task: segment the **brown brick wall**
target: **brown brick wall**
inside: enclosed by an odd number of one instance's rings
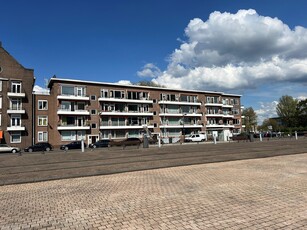
[[[2,47],[0,47],[0,67],[2,68],[2,72],[0,74],[0,78],[8,79],[3,81],[3,85],[1,94],[3,102],[1,113],[2,115],[2,121],[1,128],[4,133],[4,138],[1,143],[5,143],[23,148],[27,146],[32,144],[32,91],[34,83],[34,71],[31,69],[26,69],[21,65]],[[21,131],[21,143],[10,143],[10,139],[11,133],[7,131],[7,127],[10,126],[10,117],[12,116],[7,114],[7,110],[10,106],[9,99],[7,93],[11,91],[11,81],[20,81],[22,84],[22,88],[21,92],[26,94],[22,101],[22,106],[26,113],[21,115],[21,122],[22,126],[25,126],[25,131]]]

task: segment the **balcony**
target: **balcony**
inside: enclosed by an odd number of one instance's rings
[[[162,100],[158,102],[158,104],[173,105],[192,105],[201,106],[201,102],[193,101],[195,102],[181,101],[170,101]]]
[[[166,113],[159,113],[159,116],[162,117],[183,117],[181,116],[190,117],[201,117],[202,115],[201,113],[193,112],[186,113],[182,113],[179,111],[169,111]]]
[[[209,106],[222,107],[223,106],[222,102],[214,101],[209,101],[211,102],[207,102],[206,101],[205,106]]]
[[[223,104],[222,107],[225,108],[233,108],[233,105],[227,104]]]
[[[107,98],[102,97],[98,98],[98,101],[103,102],[122,102],[129,103],[146,104],[153,104],[153,100],[151,100],[148,98],[133,99],[121,98]]]
[[[131,125],[127,124],[128,125],[124,124],[112,124],[114,125],[110,124],[111,125],[106,124],[102,124],[100,127],[100,129],[104,130],[117,129],[144,129],[145,127],[148,128],[154,128],[154,126],[153,125],[139,124],[129,124]]]
[[[57,128],[57,130],[90,130],[90,126],[88,125],[89,126],[85,125],[87,126],[70,125],[59,125]]]
[[[15,97],[24,98],[25,97],[25,93],[17,92],[8,92],[7,95],[9,97]]]
[[[229,113],[225,112],[223,114],[223,118],[234,118],[234,116],[232,112],[227,112]]]
[[[11,107],[13,108],[9,108],[7,111],[7,114],[25,114],[25,110],[20,107]]]
[[[57,114],[60,115],[90,115],[90,112],[87,110],[78,110],[62,109],[58,109]]]
[[[132,111],[103,111],[99,113],[101,114],[99,115],[107,116],[107,115],[111,116],[115,115],[122,116],[153,116],[153,113],[152,112],[148,112]]]
[[[170,123],[168,124],[160,124],[160,129],[167,128],[167,129],[172,128],[181,128],[179,129],[186,128],[184,129],[189,128],[202,128],[202,125],[200,124],[195,124],[187,123],[189,124],[184,124],[184,127],[183,124],[178,124]]]
[[[59,100],[75,100],[88,101],[90,100],[89,96],[85,95],[69,95],[61,94],[63,95],[58,95],[57,98]]]
[[[8,128],[7,126],[7,131],[25,131],[25,127],[23,126],[9,126]]]
[[[205,116],[208,117],[222,117],[225,115],[222,113],[216,112],[218,113],[206,113]]]

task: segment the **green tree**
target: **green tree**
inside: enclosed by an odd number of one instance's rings
[[[255,131],[257,124],[257,115],[253,108],[251,107],[244,109],[242,113],[243,116],[245,116],[243,124],[244,124],[247,131]]]
[[[142,81],[138,81],[140,82],[135,83],[135,85],[143,86],[147,86],[156,87],[165,88],[165,87],[152,81],[144,80]]]
[[[297,118],[298,126],[307,127],[307,99],[303,100],[302,100],[298,102],[297,107]]]
[[[280,128],[282,127],[280,127],[275,119],[267,118],[269,119],[265,119],[262,124],[259,128],[260,129],[264,131],[268,131],[268,127],[271,126],[272,126],[273,131],[280,131]]]
[[[286,127],[295,127],[297,122],[296,123],[297,113],[297,109],[298,101],[291,96],[285,95],[279,99],[279,102],[276,108],[277,115],[280,117],[283,123]]]

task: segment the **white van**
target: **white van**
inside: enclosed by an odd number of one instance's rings
[[[185,137],[185,141],[188,142],[197,142],[206,141],[207,139],[206,134],[192,134],[190,135]]]

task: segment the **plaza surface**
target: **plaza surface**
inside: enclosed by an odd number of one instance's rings
[[[121,173],[107,175],[47,181],[43,182],[0,186],[0,229],[145,229],[258,229],[307,229],[307,153],[278,156],[263,158],[203,164]]]

